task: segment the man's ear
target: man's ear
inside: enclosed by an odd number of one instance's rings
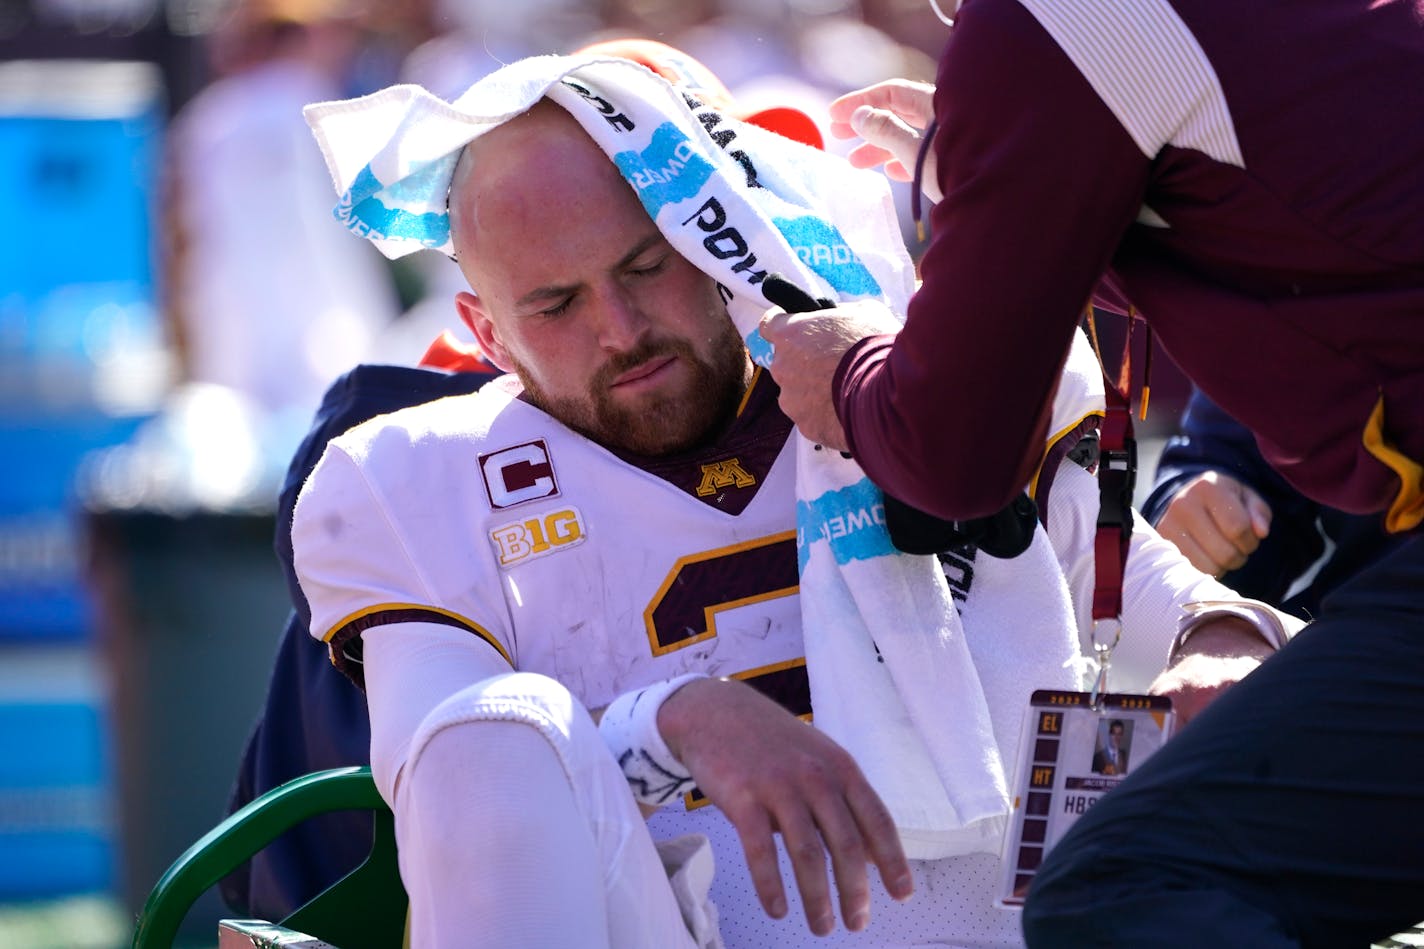
[[[488,360],[504,372],[513,371],[513,365],[481,300],[473,292],[462,291],[456,294],[455,303],[458,314],[467,327],[471,330]]]

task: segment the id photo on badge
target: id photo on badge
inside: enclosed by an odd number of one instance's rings
[[[1127,775],[1130,757],[1132,734],[1134,722],[1130,719],[1114,717],[1101,720],[1098,725],[1096,742],[1091,762],[1091,773],[1113,776]]]
[[[1101,695],[1058,690],[1038,690],[1032,693],[1023,729],[1013,787],[1011,814],[1002,857],[1003,879],[998,905],[1013,908],[1022,907],[1032,880],[1045,855],[1075,822],[1169,740],[1175,719],[1170,700],[1163,696],[1111,693]]]

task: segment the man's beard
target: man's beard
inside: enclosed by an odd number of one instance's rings
[[[541,388],[520,362],[513,364],[531,402],[567,426],[604,446],[647,456],[669,455],[693,448],[716,433],[734,415],[745,392],[748,365],[744,343],[729,319],[724,332],[713,340],[709,360],[700,359],[686,339],[668,339],[645,342],[632,351],[616,355],[597,371],[588,393],[581,397],[553,397]],[[632,406],[618,405],[608,386],[619,375],[646,362],[667,356],[675,356],[692,368],[692,381],[684,391],[657,397]]]

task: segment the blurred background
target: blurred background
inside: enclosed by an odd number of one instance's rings
[[[333,190],[299,109],[308,102],[359,95],[404,80],[450,97],[505,61],[623,35],[650,36],[686,50],[712,68],[744,104],[795,104],[820,120],[835,95],[895,75],[929,81],[947,32],[925,0],[438,0],[0,0],[0,527],[0,947],[110,947],[128,944],[133,916],[166,866],[222,816],[239,753],[259,706],[289,600],[272,548],[275,502],[283,473],[328,383],[358,361],[415,363],[441,329],[463,332],[450,304],[459,272],[439,254],[390,263],[332,222]],[[1164,360],[1154,372],[1154,425],[1172,424],[1185,390]],[[213,897],[191,912],[185,934],[193,945],[212,945],[221,908]],[[908,243],[917,252],[906,187],[896,186]]]

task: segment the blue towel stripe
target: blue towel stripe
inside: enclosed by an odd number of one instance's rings
[[[881,291],[878,284],[835,226],[819,217],[808,215],[796,218],[774,218],[773,222],[805,265],[828,282],[837,292],[855,296],[880,295]]]
[[[699,154],[690,140],[671,122],[665,122],[653,131],[650,144],[643,151],[630,150],[617,153],[613,159],[623,176],[632,184],[649,215],[655,220],[663,207],[696,196],[715,171],[712,164]]]
[[[829,491],[810,501],[797,500],[797,534],[798,568],[804,570],[809,554],[810,544],[827,541],[838,565],[843,566],[851,561],[871,559],[896,553],[885,526],[884,502],[880,490],[866,477],[856,483]]]
[[[772,364],[774,353],[774,347],[763,337],[758,328],[754,330],[744,340],[748,350],[750,357],[754,364],[769,368]]]
[[[439,248],[449,243],[449,220],[445,209],[416,212],[389,206],[382,201],[407,199],[410,203],[431,205],[432,201],[432,181],[448,180],[459,153],[452,153],[387,186],[383,185],[367,166],[358,173],[349,190],[343,195],[333,215],[358,236],[378,239],[415,241],[424,247]]]

